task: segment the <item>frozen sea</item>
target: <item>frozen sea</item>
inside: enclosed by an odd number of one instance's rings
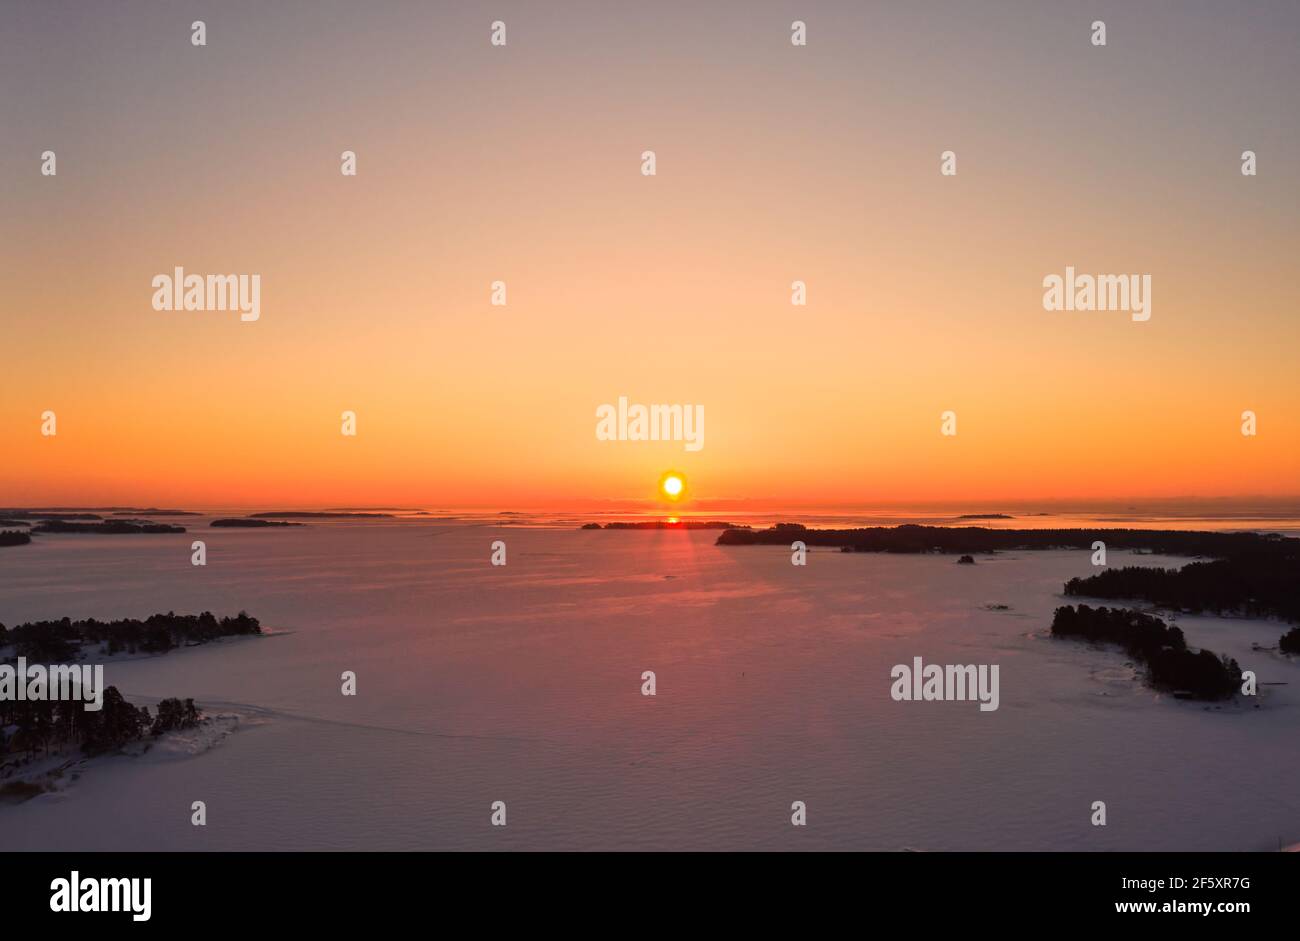
[[[1261,621],[1180,616],[1189,643],[1233,656],[1265,684],[1255,705],[1217,707],[1177,700],[1144,687],[1120,651],[1051,639],[1046,633],[1066,579],[1095,573],[1085,551],[1008,552],[959,566],[952,557],[810,552],[807,567],[794,567],[783,547],[716,547],[716,531],[580,531],[575,524],[503,526],[487,521],[421,519],[327,522],[279,530],[209,529],[208,518],[181,518],[185,535],[38,536],[30,546],[0,549],[0,621],[10,625],[44,617],[141,617],[160,611],[254,614],[271,634],[108,663],[105,678],[135,703],[189,695],[233,732],[175,740],[142,756],[96,759],[64,788],[20,804],[0,804],[0,850],[161,850],[832,849],[841,850],[1271,850],[1300,840],[1300,664],[1271,650],[1285,627]],[[918,656],[927,663],[1000,665],[1000,709],[981,713],[976,702],[895,702],[889,670]],[[1181,566],[1187,559],[1111,552],[1109,563]],[[207,542],[208,565],[191,566],[190,543]],[[507,566],[490,565],[492,541],[507,543]],[[489,823],[494,800],[507,803],[507,827]],[[1091,826],[1091,804],[1106,802],[1108,826]],[[807,804],[807,827],[790,825],[793,801]],[[342,672],[356,672],[358,696],[341,695]],[[207,827],[189,823],[195,800],[207,804]],[[646,670],[656,673],[657,696],[640,694]]]

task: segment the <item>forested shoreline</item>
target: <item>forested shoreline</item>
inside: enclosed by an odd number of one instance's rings
[[[202,644],[222,637],[262,634],[259,620],[241,610],[236,616],[219,618],[206,611],[196,615],[156,614],[142,620],[130,618],[107,621],[95,619],[73,620],[66,618],[25,623],[8,629],[0,623],[0,650],[10,646],[14,647],[14,655],[45,663],[65,663],[75,659],[84,645],[102,644],[106,653],[161,653],[183,645]]]
[[[797,540],[808,546],[837,547],[846,552],[963,554],[960,561],[973,560],[969,553],[1062,549],[1093,550],[1099,541],[1109,550],[1126,550],[1196,558],[1180,568],[1123,566],[1065,582],[1064,596],[1140,601],[1176,611],[1280,620],[1300,625],[1300,540],[1275,534],[1116,529],[1021,530],[909,525],[838,530],[815,530],[796,523],[783,523],[764,530],[730,529],[718,536],[717,545],[788,545]],[[1052,636],[1119,645],[1145,668],[1150,685],[1203,700],[1231,699],[1241,687],[1241,669],[1235,661],[1207,650],[1192,651],[1187,646],[1181,630],[1152,615],[1127,608],[1093,608],[1083,604],[1057,608],[1051,627]],[[1277,646],[1283,654],[1300,654],[1300,626],[1282,635]]]

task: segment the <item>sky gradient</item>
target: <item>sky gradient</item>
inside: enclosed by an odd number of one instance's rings
[[[697,498],[799,504],[1297,494],[1300,490],[1300,320],[1295,289],[1300,187],[1300,5],[1292,3],[913,3],[498,3],[488,12],[467,3],[5,3],[0,18],[0,197],[3,219],[0,409],[0,504],[571,506],[651,497],[662,470],[680,468]],[[242,324],[237,313],[153,311],[150,279],[179,265],[192,272],[261,274],[262,319]],[[1153,317],[1142,324],[1122,312],[1045,312],[1041,279],[1070,265],[1082,272],[1152,275]],[[706,445],[597,441],[596,408],[625,396],[635,402],[704,404]],[[790,20],[808,22],[808,46],[790,46]],[[507,281],[509,306],[489,306],[489,284]],[[507,22],[508,46],[489,46],[491,20]],[[1089,44],[1091,20],[1107,21],[1107,47]],[[808,283],[808,306],[790,306],[792,280]],[[357,177],[339,174],[341,151],[358,153]],[[358,413],[357,437],[339,434],[342,410]],[[957,412],[958,435],[939,435],[941,411]],[[1257,151],[1259,176],[1240,175],[1244,149]],[[957,176],[939,175],[941,151],[957,152]],[[192,20],[206,20],[208,46],[190,45]],[[1258,413],[1258,436],[1239,433],[1243,409]],[[40,175],[42,151],[57,152],[58,176]],[[644,149],[657,151],[658,175],[640,175]],[[39,434],[44,410],[57,412],[58,436]]]

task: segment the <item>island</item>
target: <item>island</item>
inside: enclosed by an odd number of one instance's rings
[[[43,534],[106,534],[110,535],[182,533],[186,532],[185,527],[138,520],[122,519],[124,520],[106,520],[98,523],[86,522],[73,522],[62,520],[45,520],[37,523],[31,532]]]
[[[209,525],[213,527],[245,528],[292,527],[305,526],[305,523],[283,520],[276,520],[244,517],[246,518],[225,518],[213,520]]]
[[[200,512],[176,509],[158,508],[153,507],[145,508],[138,508],[129,507],[125,508],[112,508],[113,515],[122,516],[138,515],[155,517],[160,516],[202,516]]]
[[[1068,580],[1064,588],[1065,595],[1112,599],[1135,599],[1184,612],[1262,618],[1275,617],[1300,624],[1300,558],[1293,549],[1270,553],[1248,552],[1235,555],[1230,548],[1223,558],[1193,562],[1176,569],[1156,567],[1128,566],[1104,570],[1093,576]]]
[[[665,529],[710,530],[719,529],[726,530],[747,531],[749,527],[722,521],[680,520],[651,520],[631,522],[588,523],[579,528],[586,530],[660,530]]]
[[[147,741],[170,732],[194,728],[206,720],[192,698],[164,698],[158,703],[155,714],[129,703],[114,685],[103,688],[101,708],[87,711],[83,700],[0,698],[0,800],[22,801],[56,788],[66,771],[95,755],[124,752],[137,755],[148,748]],[[230,636],[262,635],[260,621],[243,611],[220,619],[206,611],[196,615],[156,614],[144,619],[123,619],[110,621],[61,619],[23,623],[9,630],[0,623],[0,664],[12,664],[20,658],[43,665],[74,664],[87,653],[97,656],[127,653],[161,654],[181,646],[191,646]],[[81,757],[65,758],[65,749],[73,748]]]
[[[417,508],[408,508],[380,506],[378,507],[339,507],[325,508],[325,512],[338,513],[383,513],[383,514],[400,512],[407,513],[423,513],[427,511]]]
[[[96,513],[86,512],[73,512],[6,508],[0,510],[0,516],[21,520],[99,520],[104,518]]]
[[[1054,529],[1028,530],[975,527],[945,527],[910,524],[896,526],[849,529],[810,529],[798,523],[781,523],[765,530],[738,528],[720,533],[717,545],[787,545],[795,537],[810,546],[840,547],[852,552],[975,554],[1014,550],[1091,549],[1093,541],[1102,540],[1109,549],[1147,549],[1160,554],[1183,556],[1287,559],[1300,564],[1300,539],[1287,539],[1274,534],[1122,529]]]
[[[204,514],[198,512],[169,508],[122,506],[98,506],[78,507],[54,507],[0,508],[0,516],[12,515],[27,518],[101,519],[101,513],[110,513],[114,515],[179,516],[196,516]]]
[[[8,629],[0,623],[0,660],[12,647],[11,659],[19,657],[44,663],[69,663],[79,658],[85,647],[98,645],[98,652],[111,655],[121,652],[162,653],[181,646],[194,646],[228,636],[260,635],[262,631],[259,620],[241,610],[237,615],[218,618],[206,611],[196,615],[154,614],[143,620],[129,618],[107,621],[88,619],[74,621],[68,618],[24,623]]]
[[[1103,541],[1108,549],[1197,558],[1180,568],[1126,566],[1067,581],[1062,589],[1065,596],[1144,601],[1181,612],[1277,619],[1300,625],[1300,540],[1270,533],[1109,529],[1003,530],[980,527],[953,528],[913,525],[837,530],[815,530],[796,523],[783,523],[764,530],[737,529],[721,532],[717,545],[788,545],[795,539],[808,546],[838,547],[844,552],[963,554],[958,562],[973,563],[973,554],[1015,550],[1092,549],[1094,541]],[[1053,636],[1075,636],[1119,644],[1146,665],[1153,685],[1176,690],[1193,698],[1226,699],[1239,685],[1240,669],[1207,651],[1191,653],[1177,628],[1167,628],[1162,620],[1127,608],[1058,608],[1052,627]],[[1300,628],[1293,628],[1278,641],[1282,653],[1300,653]]]
[[[1236,661],[1204,649],[1194,652],[1187,647],[1181,630],[1154,616],[1126,609],[1093,608],[1082,604],[1077,607],[1065,606],[1056,609],[1051,629],[1053,637],[1075,638],[1119,646],[1135,660],[1146,665],[1148,683],[1154,687],[1169,691],[1182,698],[1224,700],[1233,697],[1242,685],[1242,672]]]
[[[380,518],[393,518],[393,514],[385,512],[355,512],[333,511],[277,511],[249,514],[248,518],[255,519],[298,518],[325,519],[342,519],[361,518],[365,519]]]
[[[157,703],[157,715],[151,715],[147,707],[136,707],[126,700],[114,685],[103,690],[102,707],[96,711],[85,711],[83,702],[68,700],[0,700],[0,801],[21,802],[53,789],[65,770],[76,762],[71,761],[52,767],[31,766],[38,756],[49,758],[52,747],[57,755],[73,745],[86,757],[117,752],[134,743],[173,731],[194,728],[203,720],[202,712],[192,699],[166,698]]]

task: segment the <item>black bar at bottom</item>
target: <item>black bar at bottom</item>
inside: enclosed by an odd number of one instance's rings
[[[1154,925],[1198,919],[1229,930],[1259,917],[1272,921],[1293,916],[1300,868],[1300,854],[1043,853],[763,854],[511,854],[370,853],[198,854],[130,853],[7,853],[0,857],[0,914],[7,929],[34,922],[56,927],[134,929],[189,927],[399,927],[421,917],[434,931],[481,927],[587,927],[612,930],[683,927],[682,916],[727,929],[830,926],[846,918],[863,926],[901,917],[927,927],[945,924],[1044,927],[1041,917],[1052,916],[1056,927],[1100,920]],[[148,879],[147,921],[143,882],[103,882]],[[113,907],[119,911],[83,911],[87,907]]]

